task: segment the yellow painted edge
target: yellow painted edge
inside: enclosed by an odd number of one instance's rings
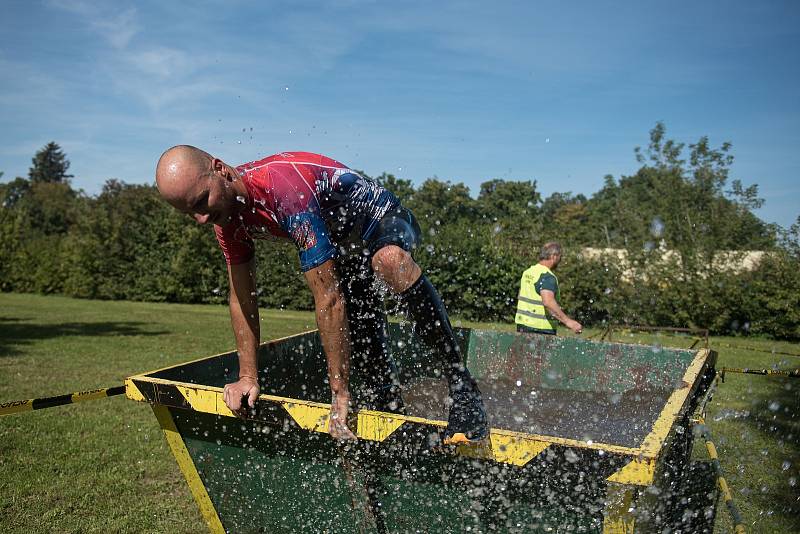
[[[651,459],[634,459],[626,465],[607,478],[608,482],[613,482],[632,485],[649,486],[653,483],[655,472],[655,461]]]
[[[16,413],[24,412],[32,410],[32,402],[31,398],[26,400],[14,401],[8,401],[4,403],[0,403],[0,415],[8,415]]]
[[[326,433],[329,432],[329,419],[330,408],[297,403],[298,402],[281,402],[284,408],[300,427],[308,430]]]
[[[519,438],[492,432],[490,435],[491,446],[494,459],[499,462],[512,464],[518,466],[523,466],[550,446],[550,444],[539,440]]]
[[[651,431],[643,440],[641,449],[643,453],[653,456],[658,455],[662,446],[666,439],[681,408],[685,403],[700,373],[710,354],[710,349],[700,349],[683,376],[684,387],[674,390],[654,424]]]
[[[201,514],[205,520],[211,532],[215,534],[225,534],[225,530],[201,479],[194,463],[175,425],[168,408],[160,405],[153,405],[152,407],[164,433],[165,437],[176,460],[200,509]]]
[[[484,440],[479,442],[458,444],[455,450],[458,455],[470,458],[483,459],[493,459],[494,457],[490,440]]]
[[[608,519],[604,518],[603,527],[603,534],[634,534],[635,530],[635,522],[633,518],[619,517]]]
[[[380,442],[386,440],[394,431],[405,423],[405,419],[392,417],[380,412],[362,410],[357,413],[357,431],[356,433],[359,438]]]
[[[491,429],[492,436],[496,434],[513,438],[545,442],[552,445],[560,445],[575,448],[597,450],[605,451],[633,457],[639,457],[643,455],[642,449],[637,448],[633,448],[599,442],[593,442],[591,443],[584,441],[545,435],[524,433],[501,429]]]
[[[216,414],[222,416],[235,417],[235,415],[227,406],[224,401],[224,395],[218,392],[183,386],[176,386],[176,387],[194,410],[206,413]]]
[[[550,446],[550,443],[535,440],[504,435],[490,430],[490,438],[481,442],[460,444],[456,447],[456,451],[459,455],[471,458],[493,460],[499,463],[506,463],[522,467]]]
[[[146,399],[135,384],[132,378],[126,378],[125,381],[126,392],[125,390],[126,397],[132,400],[140,402],[146,402]]]
[[[605,508],[603,514],[603,534],[633,534],[635,531],[635,516],[629,511],[634,499],[634,489],[627,487],[610,486],[607,491],[607,499]]]
[[[202,412],[222,415],[233,416],[224,403],[222,388],[186,383],[140,375],[126,379],[126,395],[133,400],[146,401],[133,383],[133,379],[156,384],[160,384],[178,387],[185,396],[189,395],[188,390],[202,391],[204,395],[214,393],[217,399],[216,405],[204,402],[199,402],[195,409]],[[632,448],[598,442],[590,443],[583,441],[544,435],[524,433],[501,429],[491,429],[491,434],[509,439],[527,440],[584,449],[600,450],[632,457],[652,457],[648,453],[638,448]],[[440,420],[433,420],[420,417],[385,413],[376,411],[363,410],[358,413],[365,413],[381,418],[387,418],[404,423],[415,423],[446,428],[448,422]],[[328,413],[330,409],[329,404],[272,395],[261,394],[259,400],[317,408]],[[131,397],[138,393],[138,398]]]

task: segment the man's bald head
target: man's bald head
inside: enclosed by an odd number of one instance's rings
[[[200,149],[189,145],[177,145],[165,151],[159,159],[156,170],[156,183],[162,197],[173,205],[186,199],[186,195],[195,185],[197,181],[207,176],[212,170],[212,156]]]
[[[240,199],[247,199],[249,195],[241,181],[237,170],[202,150],[188,145],[177,145],[165,151],[159,159],[156,170],[156,180],[159,192],[167,202],[180,211],[189,215],[201,224],[211,223],[222,225],[227,224],[235,214],[243,208],[244,204]]]

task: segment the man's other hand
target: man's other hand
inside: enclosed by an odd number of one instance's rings
[[[349,403],[350,399],[348,394],[343,394],[337,395],[332,395],[330,418],[329,416],[329,433],[333,438],[341,440],[355,440],[357,439],[347,425],[347,418],[349,407]]]
[[[576,334],[581,334],[582,330],[582,326],[579,322],[572,320],[566,325],[571,331],[572,331]]]
[[[243,416],[246,412],[246,406],[253,408],[260,391],[257,379],[249,377],[244,377],[235,382],[224,385],[224,393],[223,398],[228,408],[238,416]],[[242,402],[246,398],[246,405]]]

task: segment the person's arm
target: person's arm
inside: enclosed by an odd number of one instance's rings
[[[229,303],[231,322],[236,341],[239,361],[239,381],[227,384],[224,389],[224,400],[229,409],[240,415],[243,408],[242,399],[246,397],[248,405],[253,408],[260,391],[257,375],[257,351],[260,339],[260,330],[255,279],[255,260],[252,259],[246,263],[235,265],[228,265],[229,283],[230,292]]]
[[[314,298],[317,324],[327,361],[329,381],[332,395],[329,425],[329,432],[332,437],[342,439],[356,439],[354,435],[347,426],[346,421],[350,403],[349,380],[349,370],[351,345],[344,298],[335,269],[335,262],[331,259],[305,273],[305,277]]]
[[[555,293],[551,290],[545,289],[540,289],[543,304],[550,314],[564,324],[568,328],[578,335],[582,332],[582,325],[576,321],[573,320],[562,310],[555,297]]]

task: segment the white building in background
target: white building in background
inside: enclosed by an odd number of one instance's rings
[[[712,261],[712,270],[720,272],[738,273],[755,270],[767,252],[758,250],[744,251],[729,250],[727,251],[718,251]],[[581,250],[581,255],[588,259],[612,258],[622,271],[623,280],[632,280],[635,274],[630,264],[628,251],[623,249],[586,247]],[[679,251],[667,249],[662,241],[658,249],[652,250],[650,254],[652,258],[662,264],[679,264],[681,259]]]

